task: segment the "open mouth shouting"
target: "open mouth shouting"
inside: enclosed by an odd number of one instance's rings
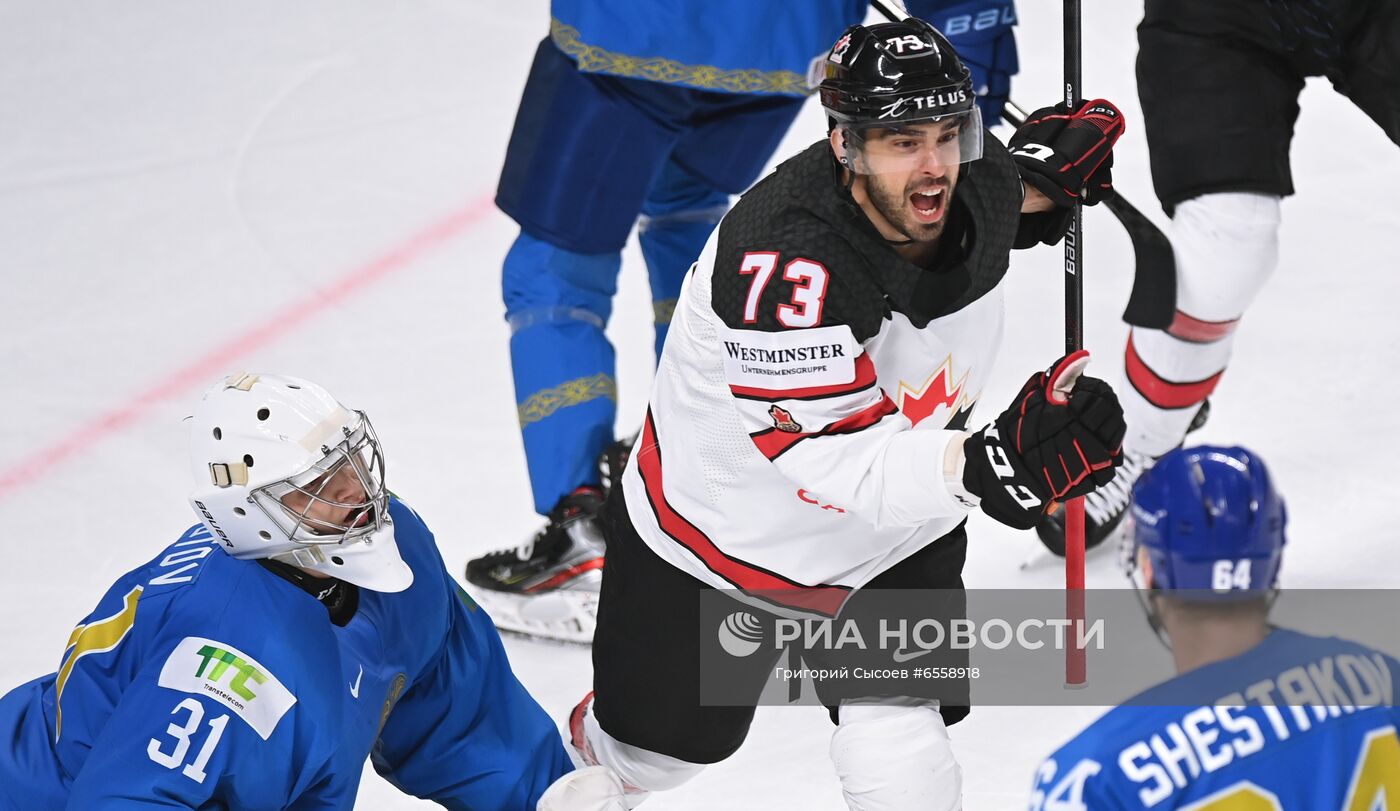
[[[908,196],[915,221],[922,224],[930,224],[938,222],[942,219],[947,208],[947,186],[940,185],[930,188],[926,188],[913,192]]]

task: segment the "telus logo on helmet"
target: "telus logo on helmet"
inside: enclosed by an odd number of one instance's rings
[[[878,119],[883,119],[895,117],[911,111],[916,112],[922,112],[966,102],[969,97],[966,88],[960,88],[955,91],[944,93],[942,92],[920,97],[902,98],[882,107]]]

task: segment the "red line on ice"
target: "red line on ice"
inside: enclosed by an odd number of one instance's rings
[[[231,371],[236,361],[287,336],[313,318],[392,275],[411,266],[415,261],[482,221],[492,209],[492,198],[487,194],[412,235],[380,255],[281,308],[255,326],[221,344],[204,355],[175,370],[130,399],[86,423],[0,472],[0,501],[44,476],[59,464],[92,445],[134,424],[149,406],[211,381],[218,373]]]

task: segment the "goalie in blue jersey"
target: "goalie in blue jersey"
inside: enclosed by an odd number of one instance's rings
[[[1148,608],[1149,620],[1170,647],[1178,675],[1113,709],[1040,765],[1034,777],[1032,811],[1075,811],[1079,809],[1359,809],[1392,808],[1400,804],[1400,712],[1394,701],[1400,662],[1374,649],[1333,637],[1313,637],[1268,624],[1285,540],[1285,508],[1260,457],[1242,448],[1199,447],[1171,451],[1134,485],[1135,526],[1130,570]]]
[[[366,414],[344,408],[320,386],[297,378],[242,374],[209,388],[189,421],[194,490],[189,499],[200,521],[149,562],[120,577],[68,639],[57,670],[0,696],[0,811],[63,809],[351,809],[367,757],[399,789],[455,809],[533,809],[549,785],[572,769],[554,723],[515,679],[493,623],[454,583],[423,520],[384,487],[384,457]]]

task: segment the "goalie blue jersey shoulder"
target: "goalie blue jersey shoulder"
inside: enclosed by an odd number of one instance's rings
[[[358,609],[343,628],[331,624],[326,608],[309,594],[253,561],[231,558],[202,526],[195,526],[153,560],[119,579],[71,635],[56,671],[0,697],[0,810],[123,807],[351,808],[370,751],[377,770],[404,791],[460,809],[532,809],[540,793],[570,766],[554,724],[512,675],[494,626],[447,574],[430,532],[413,511],[395,499],[389,506],[400,553],[415,575],[408,590],[390,595],[360,589]]]
[[[1342,639],[1313,637],[1278,628],[1260,645],[1240,656],[1183,674],[1108,712],[1040,765],[1035,775],[1030,808],[1034,811],[1072,811],[1076,809],[1158,809],[1193,808],[1372,809],[1379,797],[1400,800],[1400,711],[1394,706],[1400,663],[1387,655]]]

